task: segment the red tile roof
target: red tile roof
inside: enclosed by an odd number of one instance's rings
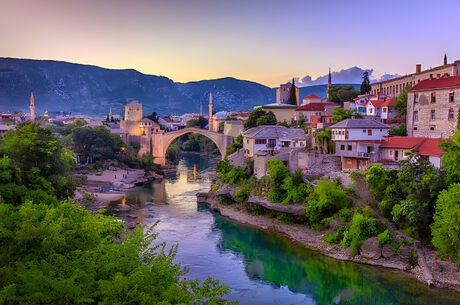
[[[394,99],[387,99],[385,100],[370,100],[370,101],[374,106],[375,107],[391,107],[395,105],[396,100]]]
[[[169,118],[165,117],[163,118],[162,118],[165,122],[169,123],[173,123],[174,121]]]
[[[315,99],[320,99],[317,95],[313,94],[311,94],[303,98],[306,99],[304,98]]]
[[[460,87],[460,76],[449,76],[451,77],[446,77],[436,78],[424,80],[419,83],[410,89],[409,91],[427,90],[447,88]]]
[[[422,155],[437,156],[442,156],[444,152],[438,147],[438,143],[446,140],[442,138],[427,138],[417,150],[417,154],[418,153]]]
[[[328,106],[332,106],[336,104],[332,103],[328,103],[323,102],[319,103],[311,103],[304,105],[300,106],[296,111],[325,111],[325,107]]]
[[[411,137],[393,136],[395,137],[390,137],[385,139],[385,143],[380,146],[380,148],[396,148],[407,149],[411,149],[423,142],[426,139],[423,137]]]

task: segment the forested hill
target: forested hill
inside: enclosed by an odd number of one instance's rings
[[[214,110],[240,110],[251,109],[256,106],[275,102],[275,89],[253,82],[228,77],[219,79],[182,83],[176,83],[167,77],[143,74],[133,69],[116,70],[87,65],[77,64],[59,61],[4,58],[0,58],[0,111],[28,110],[30,91],[34,92],[36,108],[36,113],[41,114],[46,110],[53,111],[70,111],[83,114],[105,115],[111,106],[114,114],[122,114],[124,105],[133,100],[138,100],[143,104],[145,115],[155,111],[162,114],[193,112],[198,112],[202,102],[204,111],[207,111],[208,95],[212,90]],[[312,93],[322,97],[326,96],[327,85],[300,88],[300,99]]]

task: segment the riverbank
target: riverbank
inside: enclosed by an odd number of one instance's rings
[[[350,248],[343,248],[338,245],[334,247],[324,241],[326,229],[318,231],[312,230],[301,224],[290,224],[284,223],[280,220],[263,215],[254,215],[245,211],[242,205],[238,204],[228,205],[219,204],[216,192],[211,191],[208,193],[198,193],[197,198],[198,202],[207,204],[212,210],[218,211],[222,216],[228,217],[240,223],[279,233],[285,235],[293,242],[299,243],[309,248],[317,250],[325,255],[339,260],[348,261],[393,269],[411,276],[426,284],[444,288],[449,288],[460,292],[460,272],[456,264],[451,261],[441,260],[437,252],[419,245],[415,245],[419,256],[419,262],[417,266],[411,266],[407,261],[407,253],[391,253],[381,248],[379,253],[374,253],[372,248],[366,253],[361,253],[351,257]]]
[[[142,169],[134,169],[130,168],[126,169],[111,167],[111,169],[101,170],[89,173],[84,169],[75,172],[73,176],[80,177],[86,177],[81,186],[77,187],[74,197],[74,200],[82,201],[83,200],[95,201],[99,204],[103,204],[112,201],[116,201],[122,199],[126,191],[136,186],[142,185],[150,181],[162,179],[164,176],[152,172],[147,172]]]

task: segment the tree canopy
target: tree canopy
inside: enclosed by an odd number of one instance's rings
[[[404,89],[404,90],[398,97],[396,101],[394,106],[397,111],[399,117],[406,115],[407,111],[407,90],[410,89],[410,86],[409,86]]]
[[[289,93],[289,95],[288,104],[295,105],[297,105],[297,99],[296,90],[295,81],[293,77],[291,87]]]
[[[334,123],[337,123],[346,119],[353,118],[361,119],[364,117],[359,113],[357,113],[356,109],[352,109],[346,110],[340,107],[335,107],[333,108],[334,112],[332,114],[332,119]]]
[[[360,91],[355,89],[353,86],[349,85],[341,85],[339,86],[331,86],[328,91],[328,94],[331,101],[337,103],[341,105],[345,102],[350,101],[357,97],[360,93]]]
[[[192,119],[186,122],[186,127],[196,127],[204,129],[207,124],[208,124],[208,120],[202,116],[201,116],[197,119]]]
[[[250,113],[249,118],[245,121],[244,126],[245,130],[262,125],[276,125],[277,122],[274,113],[270,111],[266,113],[263,109],[259,108],[254,110]]]

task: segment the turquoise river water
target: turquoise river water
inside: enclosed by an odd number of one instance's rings
[[[196,155],[184,155],[175,174],[161,181],[127,192],[124,201],[110,203],[108,212],[119,216],[118,204],[129,204],[133,209],[126,214],[136,214],[139,220],[150,226],[159,220],[156,230],[160,233],[158,239],[170,245],[179,243],[177,261],[190,268],[187,278],[198,278],[203,280],[209,276],[216,278],[227,284],[232,289],[227,299],[240,301],[240,304],[374,304],[460,304],[460,294],[446,289],[429,288],[407,275],[381,268],[336,260],[294,243],[282,236],[241,224],[221,216],[196,202],[196,192],[209,191],[212,177],[215,173],[215,160]],[[192,169],[196,163],[196,180]],[[154,202],[153,206],[144,202]]]

